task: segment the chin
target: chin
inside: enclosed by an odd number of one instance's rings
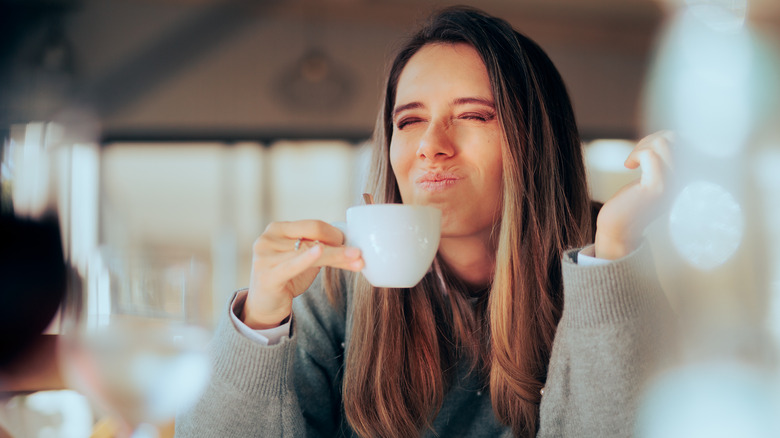
[[[450,223],[444,218],[442,223],[441,238],[453,238],[466,237],[475,235],[478,231],[469,226],[465,226],[462,224],[456,224]]]
[[[496,223],[491,222],[479,224],[475,222],[485,222],[481,221],[469,220],[468,218],[460,220],[452,217],[447,217],[446,212],[442,219],[441,238],[458,238],[477,237],[484,240],[489,240]]]

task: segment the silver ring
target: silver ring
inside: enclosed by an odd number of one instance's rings
[[[301,245],[302,239],[303,238],[298,238],[295,242],[294,246],[294,250],[297,251],[299,250]]]

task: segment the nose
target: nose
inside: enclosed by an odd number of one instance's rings
[[[434,159],[447,158],[453,156],[455,152],[455,146],[448,130],[448,125],[443,122],[435,122],[429,124],[419,141],[417,156],[426,159]]]

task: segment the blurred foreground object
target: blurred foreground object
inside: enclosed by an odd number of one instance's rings
[[[81,392],[112,416],[118,426],[117,437],[158,437],[160,428],[169,424],[180,409],[186,409],[199,398],[210,378],[211,364],[206,349],[212,327],[210,293],[203,280],[205,265],[186,253],[103,247],[89,255],[85,264],[71,268],[66,303],[63,309],[59,351],[64,376],[68,384]]]
[[[52,215],[38,220],[20,218],[9,215],[0,215],[0,436],[43,436],[31,434],[33,430],[42,431],[47,428],[54,430],[61,424],[78,422],[78,415],[72,415],[76,406],[71,402],[67,402],[71,409],[67,417],[62,413],[50,412],[53,406],[50,399],[47,403],[45,391],[62,389],[64,385],[56,359],[57,336],[42,334],[51,323],[59,307],[65,292],[66,277],[59,223]],[[2,428],[8,428],[11,435],[3,435]]]
[[[36,341],[50,323],[58,308],[65,291],[65,269],[58,221],[52,217],[36,221],[7,216],[1,216],[0,221],[0,280],[2,278],[0,298],[0,370],[9,365]]]
[[[640,177],[641,173],[638,169],[627,169],[624,164],[626,159],[636,145],[633,141],[617,139],[596,139],[586,145],[584,151],[589,188],[591,193],[591,199],[603,203],[610,199],[620,189]]]
[[[677,303],[681,321],[680,352],[676,365],[650,385],[638,424],[637,437],[780,437],[780,375],[778,371],[778,348],[780,344],[780,263],[774,254],[780,246],[778,206],[780,202],[780,73],[775,49],[746,22],[748,2],[744,0],[679,0],[664,32],[647,88],[646,103],[648,130],[671,129],[676,132],[674,183],[670,190],[670,214],[663,233],[654,234],[654,246],[662,252],[664,282]]]
[[[41,391],[26,395],[19,395],[6,400],[0,398],[0,427],[5,428],[10,437],[17,438],[42,438],[49,437],[54,438],[87,437],[91,436],[94,422],[93,412],[86,398],[74,391],[68,390],[58,390],[54,391]]]
[[[95,425],[89,438],[117,438],[119,435],[120,429],[116,421],[110,417],[105,417],[98,421]],[[175,425],[171,423],[158,429],[158,438],[172,438],[175,434]]]

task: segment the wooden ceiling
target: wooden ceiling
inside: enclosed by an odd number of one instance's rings
[[[41,111],[30,97],[35,89],[34,75],[25,74],[26,60],[40,58],[40,37],[64,22],[66,49],[73,49],[72,94],[90,102],[108,120],[121,119],[117,126],[147,129],[150,120],[163,120],[166,114],[183,114],[169,125],[197,120],[244,120],[246,114],[256,114],[256,119],[245,120],[241,126],[263,127],[262,122],[281,125],[259,106],[260,98],[249,99],[245,92],[230,94],[246,70],[244,89],[262,89],[258,84],[260,69],[242,60],[255,58],[264,41],[276,41],[274,49],[283,44],[293,49],[302,29],[322,27],[332,37],[342,28],[341,39],[331,38],[329,51],[345,51],[351,40],[365,38],[364,63],[381,65],[381,57],[365,51],[381,51],[380,37],[393,38],[406,32],[432,11],[445,6],[466,3],[506,19],[549,51],[564,71],[580,109],[583,128],[595,133],[613,132],[621,135],[635,131],[632,113],[637,104],[642,75],[666,17],[679,4],[708,3],[739,4],[739,0],[14,0],[0,4],[0,37],[14,43],[0,50],[0,61],[19,70],[15,83],[0,84],[0,121],[37,116]],[[748,0],[750,21],[780,38],[780,0]],[[196,96],[205,95],[203,86],[190,90],[182,84],[208,83],[212,89],[230,97],[228,109],[185,117],[192,108],[210,108],[214,105],[205,97],[200,105],[192,103]],[[286,51],[271,53],[270,47],[264,54],[284,66]],[[211,67],[215,71],[232,71],[232,80],[223,85],[221,74],[208,75]],[[221,57],[220,53],[233,53],[235,47],[249,47],[240,57]],[[610,112],[599,111],[596,104],[605,99],[611,103]],[[375,89],[365,89],[365,93],[373,109]],[[370,126],[371,122],[356,116],[353,125]],[[364,83],[373,85],[375,72],[366,72]],[[271,35],[265,31],[272,28],[289,32]],[[614,91],[609,99],[603,97],[604,88]],[[275,63],[264,62],[267,71]],[[253,35],[267,36],[255,41]],[[344,52],[347,59],[357,55]]]
[[[399,24],[404,25],[436,8],[457,4],[471,4],[513,22],[534,19],[559,19],[567,21],[585,21],[593,23],[613,23],[617,22],[639,24],[657,23],[668,12],[680,5],[719,4],[731,7],[745,3],[750,19],[757,22],[780,22],[780,2],[776,0],[483,0],[477,1],[459,0],[266,0],[246,3],[263,10],[264,15],[312,17],[319,20],[334,21],[348,21],[357,20],[386,25]],[[199,5],[234,3],[242,3],[242,0],[146,0],[152,2]]]

